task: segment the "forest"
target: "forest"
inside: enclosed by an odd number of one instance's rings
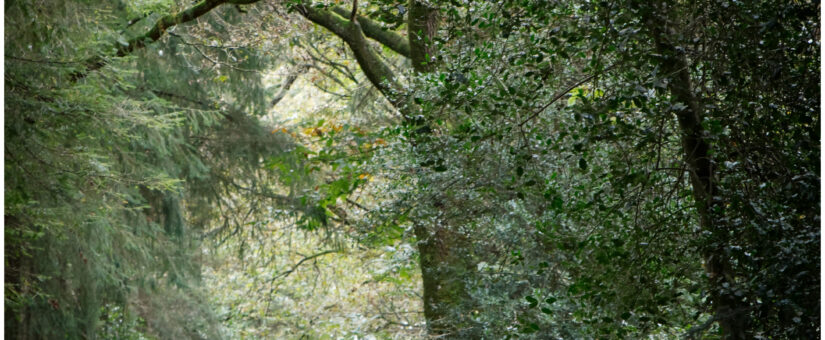
[[[820,130],[821,2],[809,0],[357,0],[6,0],[4,4],[4,336],[10,339],[820,339]]]

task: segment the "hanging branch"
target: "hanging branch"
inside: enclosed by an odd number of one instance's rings
[[[200,44],[195,44],[188,42],[185,38],[178,34],[169,31],[169,35],[180,40],[182,44],[189,46],[199,53],[203,57],[214,65],[217,66],[225,66],[230,68],[241,72],[254,73],[262,73],[259,70],[247,69],[232,65],[232,64],[224,62],[214,59],[201,50],[198,46],[205,46]]]
[[[358,83],[358,80],[354,73],[347,66],[337,62],[331,60],[325,56],[323,52],[319,50],[316,46],[311,44],[307,46],[316,52],[318,55],[313,54],[309,49],[307,51],[309,55],[314,61],[322,63],[328,65],[337,72],[342,74],[354,82]]]

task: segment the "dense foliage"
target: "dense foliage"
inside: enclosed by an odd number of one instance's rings
[[[807,1],[389,1],[326,2],[230,0],[112,2],[9,0],[5,16],[5,336],[14,339],[420,338],[491,339],[518,338],[550,339],[628,338],[787,339],[818,338],[820,330],[820,52],[819,4]]]

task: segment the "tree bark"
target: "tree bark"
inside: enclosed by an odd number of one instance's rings
[[[394,32],[384,29],[379,24],[368,18],[363,16],[357,16],[356,20],[360,25],[364,34],[368,37],[384,45],[403,56],[410,58],[410,48],[408,40],[404,37]],[[345,9],[338,6],[331,8],[335,13],[345,18],[350,13]]]
[[[474,305],[466,286],[465,279],[472,276],[475,269],[471,260],[472,256],[469,238],[453,229],[448,223],[434,226],[416,225],[414,229],[418,244],[423,285],[423,292],[424,312],[429,335],[445,339],[471,339],[480,338],[479,329],[475,328],[471,319],[474,312]]]
[[[432,72],[435,68],[435,48],[433,43],[433,39],[436,35],[438,24],[438,9],[420,0],[411,0],[409,5],[408,24],[408,33],[410,49],[410,57],[413,67],[417,72],[422,73]]]

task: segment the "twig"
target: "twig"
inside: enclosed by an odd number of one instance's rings
[[[34,59],[30,59],[8,55],[4,55],[5,58],[20,61],[28,62],[32,63],[36,63],[55,64],[62,65],[79,64],[85,61],[62,61],[58,60],[40,59],[38,60]]]
[[[564,96],[574,89],[591,80],[601,74],[595,73],[586,77],[572,85],[560,92],[555,95],[552,100],[537,110],[529,117],[520,123],[519,126],[522,126],[539,115],[542,112],[551,105],[556,102]],[[616,67],[619,63],[612,65],[603,71],[606,72]]]
[[[272,278],[269,282],[272,282],[280,278],[284,278],[292,273],[301,265],[305,262],[319,257],[325,255],[333,253],[338,253],[342,251],[338,250],[328,250],[310,256],[306,256],[302,259],[296,263],[289,269],[285,271],[280,273]]]
[[[555,95],[552,100],[537,110],[529,117],[523,121],[519,125],[520,127],[536,117],[548,107],[556,102],[564,96],[574,89],[587,82],[594,78],[597,74],[592,74],[579,81],[560,92]]]
[[[191,47],[196,50],[199,54],[209,61],[214,65],[219,66],[224,65],[228,67],[242,72],[255,73],[260,73],[260,71],[256,70],[242,68],[223,62],[214,59],[210,57],[202,51],[194,44],[188,42],[181,36],[172,32],[167,32],[171,36],[180,39],[182,43]]]

